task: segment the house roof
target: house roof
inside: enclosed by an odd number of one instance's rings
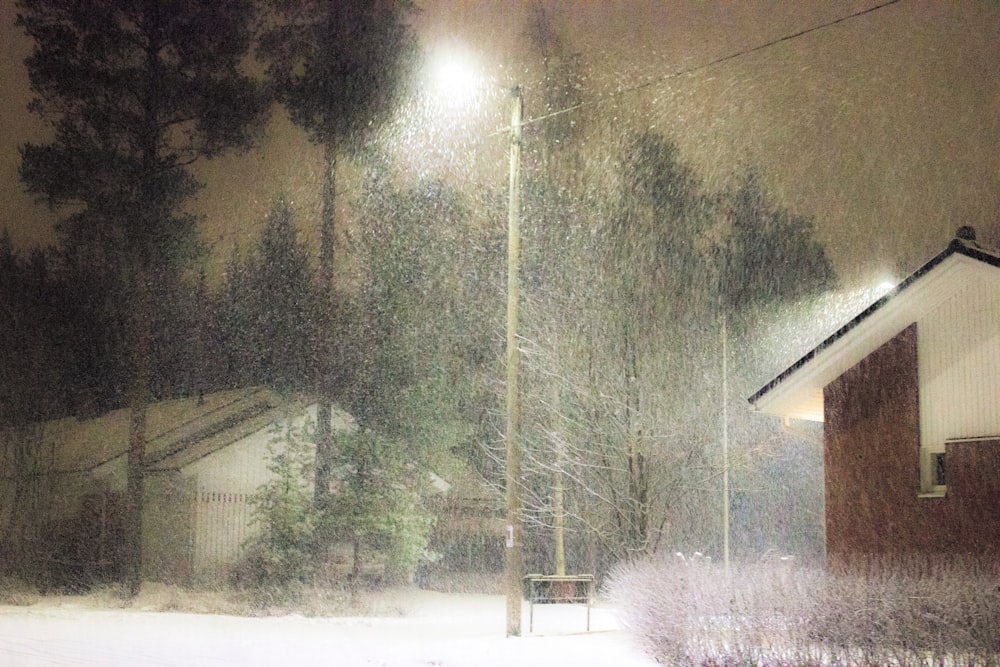
[[[287,414],[290,409],[303,411],[311,401],[301,398],[290,399],[268,389],[258,387],[210,393],[200,398],[182,398],[151,403],[147,411],[146,436],[146,462],[149,470],[174,470],[182,468],[249,435],[267,427]],[[130,410],[125,408],[86,420],[69,417],[41,424],[41,451],[46,452],[51,462],[50,471],[57,473],[85,472],[99,467],[127,454]],[[341,411],[335,411],[335,422],[351,423],[351,417]]]
[[[977,281],[990,281],[1000,288],[1000,255],[978,245],[970,228],[961,228],[958,236],[945,249],[770,381],[748,399],[754,410],[784,417],[814,421],[824,421],[823,388],[923,315],[953,296],[962,286]]]

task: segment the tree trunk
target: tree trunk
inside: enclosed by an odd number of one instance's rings
[[[146,419],[150,395],[149,389],[151,372],[151,296],[147,269],[141,267],[136,276],[136,306],[134,316],[134,353],[130,405],[129,442],[127,462],[127,483],[126,492],[124,549],[125,563],[125,589],[128,597],[135,597],[141,588],[143,555],[142,550],[142,520],[144,501],[144,490]]]
[[[557,452],[557,463],[554,473],[554,539],[555,561],[555,575],[562,576],[566,574],[566,562],[564,541],[565,527],[564,488],[561,456],[561,452]]]
[[[636,338],[630,327],[626,325],[624,336],[625,360],[627,464],[629,499],[628,543],[633,555],[639,555],[645,552],[648,545],[648,479],[644,448],[642,428],[640,424],[640,392],[638,380],[639,370]]]
[[[354,601],[360,589],[362,565],[361,561],[362,555],[362,549],[360,537],[356,535],[352,538],[353,555],[352,553],[352,571],[350,576],[349,587],[351,600]]]
[[[337,147],[329,141],[324,147],[324,179],[322,187],[322,205],[320,231],[319,273],[321,308],[319,319],[320,326],[318,352],[316,367],[318,401],[316,435],[316,456],[314,502],[321,507],[325,505],[329,492],[330,477],[332,468],[333,442],[331,421],[333,404],[333,358],[334,352],[333,315],[334,291],[333,276],[335,241]]]
[[[565,454],[562,439],[558,436],[559,430],[560,397],[558,384],[553,383],[552,400],[552,433],[556,435],[556,440],[553,444],[555,460],[553,474],[553,526],[555,575],[562,576],[566,574],[565,541],[565,519],[564,476]]]
[[[126,595],[132,599],[139,593],[142,581],[143,559],[142,541],[143,533],[144,484],[147,410],[150,399],[153,297],[151,291],[152,272],[156,269],[160,249],[155,247],[153,230],[170,224],[162,209],[164,193],[159,188],[160,169],[158,154],[163,133],[159,115],[162,104],[163,78],[163,65],[160,59],[162,20],[158,4],[152,3],[146,8],[144,29],[151,37],[144,50],[148,75],[145,85],[139,146],[141,150],[141,200],[143,209],[132,223],[141,226],[136,232],[137,245],[133,247],[133,270],[132,372],[129,404],[130,410],[124,526],[124,582]]]

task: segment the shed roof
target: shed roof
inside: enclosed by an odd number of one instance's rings
[[[310,400],[301,397],[290,399],[266,388],[257,387],[210,393],[202,397],[180,398],[151,403],[148,407],[146,429],[146,459],[149,470],[169,470],[182,468],[251,434],[267,427],[287,414],[289,408],[298,411],[307,409]],[[57,473],[85,472],[127,455],[130,409],[124,408],[82,421],[73,416],[41,424],[42,451],[48,452],[51,463],[50,471]],[[351,422],[350,416],[338,410],[335,416],[336,421]]]
[[[770,381],[748,399],[754,410],[784,417],[822,422],[824,418],[823,388],[904,329],[956,293],[962,286],[975,281],[990,281],[1000,288],[1000,255],[978,245],[973,238],[956,238],[940,253]]]

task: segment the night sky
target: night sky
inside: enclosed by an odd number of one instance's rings
[[[944,247],[959,225],[972,224],[988,239],[1000,220],[1000,2],[925,2],[906,0],[761,49],[757,47],[883,3],[875,2],[553,2],[546,4],[563,22],[570,50],[579,54],[588,67],[587,93],[599,98],[625,89],[618,102],[637,117],[672,137],[709,183],[717,185],[749,163],[761,167],[773,196],[794,211],[814,217],[819,234],[845,284],[910,271]],[[500,188],[506,182],[505,137],[489,134],[506,121],[506,88],[522,82],[529,102],[539,66],[523,35],[528,2],[437,2],[423,1],[417,27],[427,48],[464,48],[491,92],[474,105],[471,119],[417,123],[397,145],[410,153],[403,162],[420,175],[471,173]],[[301,207],[305,219],[315,210],[319,190],[318,153],[278,110],[267,138],[247,154],[220,159],[199,170],[208,186],[192,205],[206,216],[204,236],[216,255],[225,257],[233,244],[248,236],[281,191]],[[23,110],[31,97],[22,63],[32,44],[15,30],[13,0],[0,3],[2,69],[0,76],[0,220],[20,247],[52,241],[50,214],[24,194],[17,173],[19,143],[45,138],[43,125]],[[705,68],[699,66],[746,51],[751,52]],[[470,159],[478,162],[475,171],[464,169]],[[414,118],[402,118],[396,131]]]

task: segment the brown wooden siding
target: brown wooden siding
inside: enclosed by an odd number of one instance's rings
[[[919,460],[920,431],[917,359],[917,328],[914,323],[825,388],[825,473],[827,557],[831,563],[851,560],[859,556],[900,556],[916,553],[994,554],[1000,541],[1000,519],[997,515],[1000,483],[1000,441],[950,443],[947,450],[947,497],[921,499]]]
[[[984,440],[949,442],[946,447],[947,475],[947,497],[942,500],[947,513],[947,519],[955,525],[952,531],[956,537],[955,547],[962,551],[978,553],[990,553],[996,558],[1000,549],[1000,438]]]

